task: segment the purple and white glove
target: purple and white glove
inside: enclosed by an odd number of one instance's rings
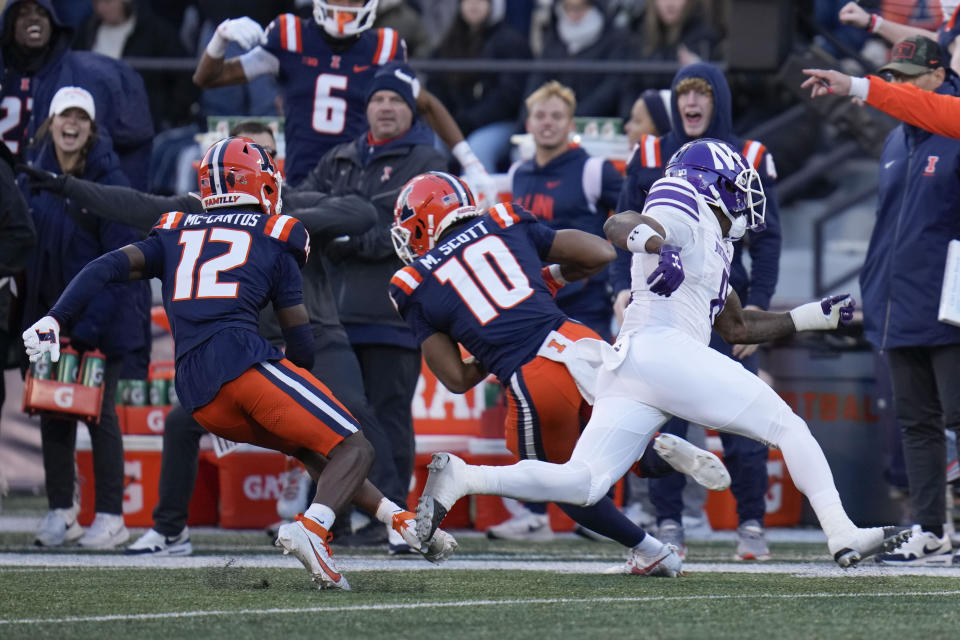
[[[60,355],[60,326],[56,319],[50,316],[45,316],[36,322],[22,334],[25,350],[30,362],[37,362],[44,353],[50,352],[52,362],[58,362]]]
[[[802,305],[791,310],[790,314],[797,331],[814,330],[829,330],[836,329],[839,324],[847,324],[852,320],[856,304],[854,300],[850,294],[842,294],[825,298],[818,302],[813,302]]]
[[[660,257],[658,265],[648,278],[647,283],[653,293],[667,297],[677,290],[684,280],[685,276],[680,258],[681,247],[665,244],[660,247],[659,253]]]

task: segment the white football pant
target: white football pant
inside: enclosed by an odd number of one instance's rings
[[[507,467],[474,467],[479,473],[471,472],[470,493],[502,495],[526,501],[551,501],[586,506],[599,501],[639,458],[658,429],[672,414],[697,424],[763,441],[780,449],[791,476],[798,489],[807,496],[827,535],[854,526],[844,514],[827,460],[807,426],[769,386],[737,362],[675,329],[646,329],[623,338],[616,362],[601,370],[597,381],[598,396],[589,422],[578,441],[570,460],[562,466],[529,459]]]

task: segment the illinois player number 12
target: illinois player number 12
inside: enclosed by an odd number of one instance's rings
[[[183,230],[178,243],[183,247],[180,261],[176,270],[172,300],[176,301],[194,298],[236,298],[239,285],[235,282],[222,282],[218,279],[220,273],[240,266],[246,262],[251,244],[251,236],[247,231],[216,227],[208,230]],[[197,270],[196,265],[205,247],[210,242],[228,244],[227,252],[205,260]]]

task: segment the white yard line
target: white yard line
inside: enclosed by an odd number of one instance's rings
[[[85,622],[138,621],[201,617],[252,615],[258,616],[315,613],[333,613],[402,610],[523,605],[578,604],[629,603],[691,601],[704,600],[787,599],[854,598],[861,599],[871,597],[886,598],[959,596],[960,590],[944,591],[906,592],[902,591],[886,592],[778,594],[713,594],[678,596],[598,597],[590,598],[553,598],[435,602],[333,606],[281,609],[206,610],[162,613],[95,616],[79,616],[58,618],[0,619],[0,625],[72,624]]]

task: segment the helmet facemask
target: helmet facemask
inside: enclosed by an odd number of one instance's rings
[[[359,34],[372,27],[374,21],[379,0],[368,0],[360,7],[335,5],[323,0],[314,0],[314,18],[318,25],[330,36],[336,38],[348,38]]]

